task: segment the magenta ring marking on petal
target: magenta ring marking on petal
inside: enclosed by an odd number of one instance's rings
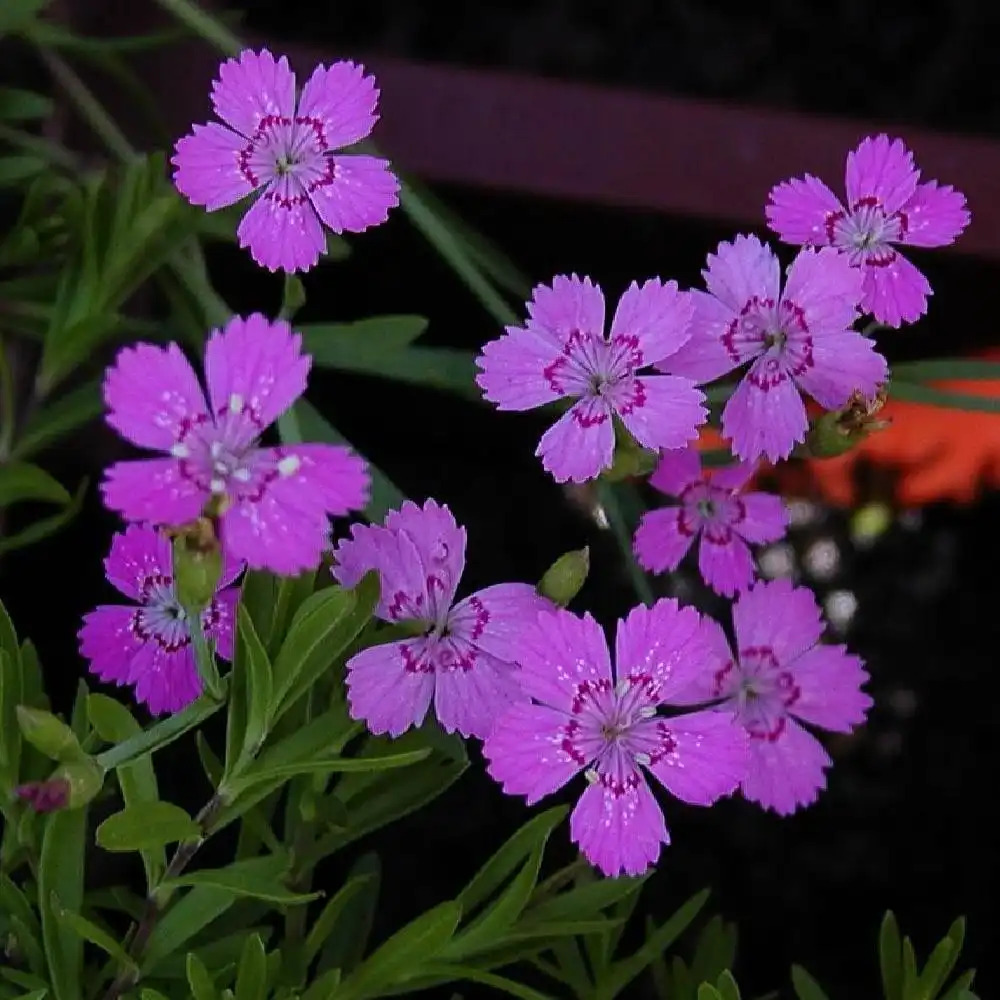
[[[163,636],[154,628],[145,626],[144,617],[145,608],[139,607],[133,614],[130,620],[129,628],[133,635],[143,643],[154,642],[166,653],[175,653],[190,644],[190,636],[185,634],[175,641],[171,641]]]
[[[620,798],[637,788],[639,784],[640,778],[637,773],[629,773],[623,781],[610,774],[599,772],[598,776],[600,784],[606,789],[616,798]]]
[[[571,705],[571,712],[575,715],[581,713],[588,700],[594,702],[594,694],[606,693],[610,691],[612,687],[610,680],[603,678],[596,680],[584,680],[578,684]]]
[[[622,403],[616,406],[617,412],[623,417],[631,414],[637,409],[643,408],[647,402],[647,396],[644,384],[640,379],[636,378],[633,381],[633,390],[631,396]]]
[[[422,613],[423,595],[419,593],[412,598],[404,591],[400,590],[395,593],[386,611],[386,616],[393,620],[400,620],[407,612],[411,618],[420,618]]]
[[[565,388],[558,382],[556,377],[558,372],[567,365],[568,361],[565,355],[560,355],[543,369],[543,377],[554,392],[560,395],[564,394]]]
[[[560,744],[560,748],[575,762],[582,767],[587,765],[589,761],[588,757],[581,752],[574,741],[581,731],[580,723],[576,719],[572,719],[565,725],[563,738]]]
[[[701,518],[699,514],[695,503],[690,503],[678,508],[677,528],[680,533],[686,537],[694,537],[702,527]]]
[[[656,727],[656,733],[660,740],[659,746],[653,751],[648,754],[650,764],[655,764],[662,759],[675,751],[677,747],[677,741],[668,725],[664,722],[657,722]]]
[[[611,346],[623,349],[621,354],[614,357],[612,361],[612,366],[619,377],[628,375],[644,366],[644,356],[639,344],[639,338],[632,334],[618,334],[611,338]],[[625,372],[619,369],[624,364]]]
[[[330,145],[326,137],[325,130],[325,124],[321,119],[311,116],[307,116],[297,115],[294,120],[295,125],[305,125],[313,131],[321,152],[325,152],[330,149]]]
[[[733,532],[730,526],[725,524],[709,522],[702,528],[702,541],[722,547],[727,546],[733,541]]]
[[[727,678],[735,671],[735,662],[732,660],[728,660],[725,665],[716,671],[713,676],[713,697],[721,697],[726,684]]]
[[[600,425],[608,420],[608,413],[604,411],[599,411],[592,415],[588,415],[577,409],[572,409],[573,420],[582,428],[588,428],[594,426]]]
[[[306,203],[309,201],[307,194],[300,194],[289,197],[279,195],[275,190],[268,190],[262,196],[264,199],[270,201],[279,207],[288,210]]]
[[[325,158],[325,166],[324,173],[319,177],[309,182],[306,189],[307,194],[311,194],[320,188],[334,184],[337,179],[337,168],[335,160],[332,156],[328,155]]]
[[[467,603],[473,610],[475,614],[475,620],[471,631],[468,637],[470,642],[474,642],[481,637],[486,627],[490,620],[490,613],[481,600],[475,596],[471,596]]]
[[[776,742],[786,729],[787,720],[784,715],[778,718],[772,727],[767,727],[755,722],[746,723],[744,727],[751,739],[761,740],[772,743]]]
[[[139,587],[140,593],[140,599],[143,604],[148,604],[155,600],[159,595],[155,594],[157,590],[171,588],[173,584],[173,579],[171,575],[159,572],[155,572],[143,577]]]
[[[477,655],[476,650],[471,649],[464,655],[456,650],[452,644],[443,644],[437,655],[437,667],[445,671],[461,671],[467,674],[475,666]]]
[[[826,232],[827,240],[830,245],[836,245],[836,229],[839,223],[843,222],[846,218],[846,214],[842,209],[838,211],[827,213],[824,222],[824,227]]]
[[[864,261],[867,266],[882,268],[887,267],[894,263],[898,256],[897,252],[889,246],[883,246],[868,251],[865,256]]]
[[[403,644],[400,648],[404,666],[404,671],[412,674],[423,673],[434,674],[434,664],[432,658],[426,654],[426,649],[422,646],[418,647],[418,651],[415,655],[411,644]]]
[[[773,670],[779,669],[779,663],[773,649],[769,646],[754,646],[741,649],[739,655],[740,661],[745,668],[750,662],[759,669],[762,667]]]
[[[746,376],[747,380],[763,392],[768,392],[789,380],[790,376],[789,372],[778,358],[772,357],[767,359],[764,365],[759,370],[751,369]]]
[[[801,689],[797,684],[793,675],[787,671],[780,672],[775,680],[775,685],[785,707],[788,708],[797,702],[801,696]]]

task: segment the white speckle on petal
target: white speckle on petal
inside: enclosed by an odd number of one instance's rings
[[[238,414],[242,411],[244,404],[243,398],[240,394],[234,393],[230,397],[228,405],[229,411],[234,414]]]
[[[210,489],[213,494],[224,494],[226,485],[224,480],[216,478],[213,478],[210,482]]]
[[[301,462],[300,457],[293,455],[289,455],[278,461],[277,466],[279,474],[286,477],[294,474],[300,468]]]
[[[184,444],[179,442],[171,446],[170,453],[174,458],[183,459],[189,457],[190,453],[189,448]]]

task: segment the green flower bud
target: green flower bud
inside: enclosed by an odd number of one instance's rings
[[[69,727],[55,716],[46,711],[25,706],[17,706],[16,711],[18,723],[24,738],[34,747],[51,759],[64,762],[78,760],[86,757],[75,735]]]
[[[849,452],[874,431],[883,429],[889,425],[888,421],[875,419],[884,404],[887,395],[883,388],[870,400],[856,392],[842,409],[825,413],[812,422],[803,445],[799,450],[801,457],[834,458]]]
[[[540,594],[548,598],[561,607],[567,606],[579,592],[586,580],[589,570],[589,546],[585,548],[568,552],[555,561],[545,573],[538,585],[537,589]]]
[[[215,594],[222,572],[222,553],[212,520],[204,517],[172,531],[173,569],[177,598],[184,610],[193,615],[200,613],[210,604]]]
[[[97,796],[103,787],[105,772],[92,757],[85,757],[62,765],[46,781],[26,783],[15,789],[17,797],[29,803],[33,810],[40,813],[79,808],[87,804]]]

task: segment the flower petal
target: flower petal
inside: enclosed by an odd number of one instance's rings
[[[727,348],[725,339],[731,327],[738,320],[738,311],[711,295],[696,290],[689,293],[694,307],[690,329],[690,337],[681,348],[656,366],[659,370],[672,374],[689,377],[699,384],[715,380],[735,368],[750,356]]]
[[[517,661],[521,667],[519,678],[524,691],[542,703],[565,712],[570,712],[582,686],[612,686],[613,681],[606,639],[599,625],[588,613],[581,617],[562,609],[540,612],[535,623],[525,627],[517,651]]]
[[[731,242],[722,241],[718,246],[715,254],[708,254],[706,270],[702,272],[708,291],[737,314],[751,298],[768,299],[778,302],[780,287],[780,272],[778,259],[769,246],[763,244],[756,236],[739,235]]]
[[[374,77],[365,74],[364,67],[349,61],[338,61],[328,68],[322,64],[317,66],[303,87],[296,114],[298,118],[315,118],[321,121],[325,146],[330,150],[354,144],[369,135],[378,117],[375,111],[379,96]]]
[[[782,815],[792,814],[799,807],[812,803],[826,784],[824,770],[833,763],[817,740],[789,718],[776,739],[754,738],[750,740],[748,769],[740,788],[744,797]]]
[[[233,658],[233,635],[237,604],[241,593],[237,586],[219,591],[203,614],[203,626],[206,636],[214,642],[217,655],[223,659],[231,662]]]
[[[114,605],[101,605],[84,616],[83,625],[78,634],[81,655],[89,661],[89,670],[102,680],[122,685],[128,682],[131,661],[143,644],[136,634],[133,625],[137,607]]]
[[[429,498],[421,507],[411,501],[405,501],[398,511],[389,511],[386,518],[386,528],[392,531],[403,532],[412,540],[423,568],[424,583],[428,597],[427,612],[429,619],[436,622],[451,605],[465,566],[466,528],[458,526],[449,507]]]
[[[123,594],[138,602],[144,598],[144,591],[151,578],[172,576],[172,561],[171,544],[165,536],[148,525],[129,524],[123,532],[116,533],[113,537],[110,551],[104,563],[107,580]]]
[[[123,348],[105,374],[103,389],[104,401],[108,408],[107,422],[126,439],[137,446],[168,452],[192,427],[207,420],[207,405],[195,372],[179,347],[173,342],[162,348],[146,343],[140,343],[132,347]]]
[[[193,702],[201,692],[201,685],[190,646],[186,645],[176,650],[167,650],[155,641],[145,643],[131,660],[128,682],[134,685],[136,699],[145,704],[151,713],[158,714],[179,712]]]
[[[662,361],[677,351],[691,336],[690,327],[694,305],[688,293],[679,291],[676,281],[662,282],[658,279],[649,279],[640,286],[634,280],[621,297],[613,318],[610,331],[612,342],[617,338],[634,338],[641,357],[635,368]]]
[[[211,98],[216,114],[237,131],[248,137],[256,130],[262,118],[269,116],[295,117],[295,78],[284,55],[276,61],[270,51],[263,49],[258,52],[247,50],[242,51],[237,58],[228,59],[220,66],[218,79],[213,82]]]
[[[684,690],[690,685],[692,678],[702,674],[707,653],[701,615],[691,607],[681,607],[674,598],[661,598],[651,607],[640,605],[633,608],[627,617],[618,622],[615,645],[616,676],[621,687],[626,680],[635,691],[630,706],[671,704],[675,692]]]
[[[155,524],[178,525],[194,519],[200,515],[208,496],[197,484],[183,475],[181,463],[175,459],[158,459],[121,461],[107,468],[101,490],[105,505],[110,509],[120,513],[128,520],[147,521]]]
[[[796,587],[788,580],[781,579],[768,582],[759,582],[739,597],[733,607],[733,619],[739,649],[766,647],[771,649],[780,664],[785,665],[818,642],[823,632],[823,624],[819,607],[811,590],[806,587]]]
[[[653,375],[640,377],[622,383],[616,391],[613,401],[618,414],[629,431],[642,446],[653,450],[681,448],[698,437],[697,428],[707,420],[708,412],[704,405],[705,397],[691,379],[670,375]]]
[[[706,615],[702,617],[701,637],[702,646],[697,670],[688,671],[687,683],[671,694],[671,703],[677,705],[694,705],[731,696],[739,687],[741,675],[737,668],[726,636],[718,622]]]
[[[434,693],[435,676],[425,641],[418,639],[385,643],[366,648],[348,660],[346,680],[351,717],[364,721],[371,733],[398,736],[407,729],[423,721]]]
[[[258,312],[247,317],[233,316],[221,331],[213,331],[205,348],[205,371],[210,403],[227,444],[236,448],[250,444],[304,393],[312,357],[301,352],[301,335],[292,333],[289,323],[282,320],[271,321]]]
[[[802,720],[829,730],[847,732],[863,722],[872,702],[871,697],[859,689],[869,678],[859,657],[849,653],[843,645],[815,645],[788,665],[799,692],[797,699],[789,707],[789,711]]]
[[[914,167],[912,154],[900,139],[890,141],[887,135],[881,134],[863,140],[856,149],[848,154],[845,180],[849,208],[853,209],[861,199],[874,198],[879,202],[887,215],[895,214],[913,194],[917,186],[919,173]]]
[[[580,770],[581,766],[564,747],[568,717],[562,712],[540,705],[519,702],[498,716],[495,725],[483,744],[482,751],[487,761],[488,774],[499,783],[507,794],[525,796],[528,806],[558,790]]]
[[[795,377],[797,385],[828,410],[836,409],[846,404],[856,390],[867,398],[873,397],[877,389],[889,377],[886,359],[876,350],[874,341],[854,331],[845,331],[837,334],[828,334],[814,341],[812,351],[813,365]]]
[[[561,275],[555,277],[550,286],[541,284],[534,288],[532,299],[526,305],[530,317],[529,326],[533,325],[555,335],[561,341],[575,332],[579,332],[604,337],[605,301],[601,289],[587,277],[581,278],[574,274],[569,276]]]
[[[527,410],[568,395],[579,394],[586,390],[586,383],[575,377],[572,363],[563,350],[564,344],[543,330],[508,327],[506,334],[485,344],[476,362],[480,370],[475,379],[486,400],[495,403],[500,410]]]
[[[535,454],[541,458],[543,466],[557,482],[583,482],[594,478],[604,469],[612,464],[614,448],[614,435],[610,409],[604,399],[589,397],[577,401],[542,437]]]
[[[739,499],[742,507],[742,518],[732,524],[733,529],[748,542],[759,544],[777,541],[785,534],[789,522],[788,511],[781,497],[763,492],[755,492],[742,495]]]
[[[701,480],[702,476],[702,465],[699,451],[694,445],[666,450],[661,453],[657,466],[649,479],[650,485],[669,496],[679,497],[686,488]]]
[[[253,454],[250,480],[223,515],[223,537],[233,556],[244,560],[250,568],[266,568],[280,574],[293,575],[317,566],[329,542],[329,516],[339,516],[364,505],[369,481],[362,460],[345,448],[322,444],[304,444],[271,449],[260,449]]]
[[[964,195],[949,185],[939,186],[935,180],[917,186],[914,193],[900,210],[906,219],[906,227],[900,239],[902,243],[923,247],[935,247],[951,244],[969,224],[971,218]]]
[[[863,308],[879,322],[896,329],[905,322],[912,323],[919,319],[927,310],[927,298],[934,293],[924,274],[902,255],[891,250],[876,263],[869,263],[863,266],[864,282]]]
[[[553,609],[553,604],[539,594],[531,585],[519,583],[505,583],[491,586],[478,591],[455,606],[448,617],[449,632],[501,660],[511,662],[516,660],[521,633],[526,625],[535,623],[540,612]]]
[[[748,545],[734,532],[726,532],[722,535],[704,530],[701,535],[698,560],[699,570],[706,584],[718,594],[729,597],[746,588],[753,582],[755,575],[754,564]]]
[[[599,783],[591,784],[581,796],[570,817],[571,840],[578,844],[583,854],[605,875],[612,877],[624,874],[636,876],[644,873],[660,854],[661,846],[670,842],[661,809],[641,775],[635,785],[620,793]]]
[[[192,133],[177,141],[171,163],[175,168],[173,179],[178,191],[193,204],[214,211],[231,205],[250,194],[257,186],[241,166],[239,155],[248,142],[243,136],[217,123],[194,125]]]
[[[782,298],[784,303],[793,303],[803,311],[805,323],[814,343],[829,333],[840,333],[850,328],[859,315],[859,308],[863,295],[863,276],[859,268],[851,266],[847,255],[828,247],[818,250],[807,248],[800,251],[789,267],[785,289]]]
[[[770,368],[774,360],[764,355],[755,362],[727,402],[722,415],[723,436],[731,441],[734,454],[743,460],[751,461],[765,456],[773,462],[788,457],[795,444],[804,440],[808,427],[807,414],[797,388],[788,373],[781,368]]]
[[[692,532],[683,516],[684,507],[674,506],[646,512],[642,517],[634,535],[633,547],[637,560],[647,570],[654,573],[661,573],[675,570],[689,549],[697,533]]]
[[[831,243],[827,223],[828,216],[845,211],[837,197],[824,182],[812,175],[807,174],[801,178],[794,178],[777,185],[771,190],[765,212],[768,225],[785,243],[821,246]]]
[[[458,639],[444,639],[439,642],[439,651],[436,662],[435,712],[440,725],[448,732],[457,731],[464,736],[484,739],[490,735],[500,715],[515,702],[526,700],[515,674],[515,666],[491,656]]]
[[[308,186],[308,196],[318,217],[335,233],[350,232],[357,233],[386,222],[390,209],[399,205],[399,181],[390,169],[388,160],[366,155],[340,155],[332,158],[326,175]]]
[[[290,273],[309,269],[315,265],[326,246],[326,237],[311,201],[300,193],[288,194],[284,190],[290,183],[267,190],[256,200],[240,223],[237,232],[240,247],[249,249],[255,262],[273,272],[279,270]]]
[[[733,793],[746,776],[748,764],[748,739],[745,729],[727,712],[703,711],[666,719],[649,720],[641,725],[644,730],[660,729],[651,740],[650,763],[646,766],[674,796],[690,804],[708,806],[721,797]]]

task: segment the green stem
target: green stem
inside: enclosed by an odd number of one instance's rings
[[[65,91],[81,115],[110,151],[123,162],[131,162],[138,154],[116,123],[93,93],[64,59],[53,50],[39,46],[40,57],[59,84]]]
[[[14,427],[16,415],[16,404],[13,375],[5,340],[0,336],[0,462],[5,461],[10,454],[14,441]]]
[[[0,123],[0,140],[34,154],[69,171],[77,171],[80,167],[78,158],[58,144],[44,138],[30,134]]]
[[[162,748],[197,726],[221,708],[224,702],[223,697],[215,701],[207,695],[203,695],[181,712],[169,717],[128,739],[109,748],[95,758],[98,764],[108,770],[115,768],[136,758]]]
[[[200,612],[196,610],[187,614],[188,623],[197,670],[203,685],[205,695],[211,700],[220,704],[224,701],[224,689],[214,654],[209,647],[205,636]]]
[[[656,599],[646,574],[635,560],[632,545],[632,537],[630,529],[626,522],[616,490],[616,485],[598,480],[595,485],[598,500],[604,510],[610,527],[620,550],[635,593],[641,602],[651,606]]]
[[[238,37],[215,18],[203,10],[199,5],[188,0],[155,0],[159,5],[195,33],[227,55],[236,55],[246,47]]]

